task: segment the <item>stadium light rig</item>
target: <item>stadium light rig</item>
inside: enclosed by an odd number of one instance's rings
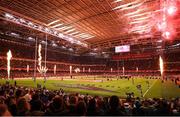
[[[58,32],[54,29],[52,29],[52,27],[48,28],[50,27],[46,27],[49,25],[50,26],[55,23],[59,21],[52,22],[49,24],[47,24],[47,26],[43,26],[39,24],[37,24],[33,22],[26,20],[22,18],[20,18],[11,14],[7,13],[5,13],[4,16],[6,19],[10,21],[24,26],[40,31],[51,35],[65,40],[71,42],[69,43],[73,43],[87,48],[88,46],[88,44],[84,42],[78,40],[74,38],[73,38],[73,42],[72,39],[71,41],[72,37],[67,36],[69,35],[65,35],[62,33]],[[62,24],[58,24],[56,25],[52,26],[55,27],[61,26],[60,25]]]
[[[9,81],[10,76],[10,72],[11,66],[10,65],[10,61],[12,57],[12,54],[10,50],[7,52],[7,69],[8,79]]]

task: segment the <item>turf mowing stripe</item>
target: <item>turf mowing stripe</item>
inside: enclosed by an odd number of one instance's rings
[[[143,95],[143,98],[145,96],[152,87],[153,85],[154,87],[154,85],[157,81],[156,79],[153,83],[146,91]]]

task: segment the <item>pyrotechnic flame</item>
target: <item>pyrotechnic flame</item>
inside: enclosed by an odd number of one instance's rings
[[[113,70],[113,68],[111,68],[111,73]]]
[[[48,70],[48,68],[42,66],[42,67],[37,68],[38,72],[42,74],[42,73],[46,73]]]
[[[56,65],[54,65],[54,74],[56,74]]]
[[[137,73],[139,69],[138,68],[137,66],[136,69]]]
[[[43,74],[41,73],[46,73],[48,69],[46,66],[44,67],[40,64],[42,64],[42,58],[41,51],[42,47],[40,43],[38,49],[38,54],[39,58],[38,59],[38,63],[39,67],[37,67],[37,69],[39,72],[39,73]]]
[[[72,66],[70,66],[70,75],[72,72]]]
[[[123,75],[124,75],[125,69],[126,68],[122,67],[123,71]]]
[[[159,56],[159,64],[161,76],[163,75],[164,69],[163,60],[161,56]]]
[[[42,62],[41,50],[42,46],[41,48],[41,44],[39,44],[38,53],[39,58],[38,59],[38,64],[41,69],[41,60]]]
[[[80,71],[79,67],[78,69],[77,67],[74,71],[77,73],[81,72]]]
[[[27,72],[29,72],[29,65],[27,65]]]
[[[10,65],[10,61],[12,57],[12,54],[10,50],[7,52],[7,68],[8,78],[9,80],[10,74],[10,69],[11,69]]]

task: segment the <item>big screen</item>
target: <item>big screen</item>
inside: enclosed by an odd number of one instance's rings
[[[129,52],[130,50],[130,45],[124,45],[120,46],[116,46],[115,49],[115,53],[125,52]]]

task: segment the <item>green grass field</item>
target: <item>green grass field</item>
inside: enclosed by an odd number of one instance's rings
[[[121,79],[117,80],[116,78],[113,78],[112,81],[108,81],[104,78],[103,82],[101,81],[103,78],[96,78],[96,80],[93,79],[95,78],[81,78],[79,77],[75,79],[63,79],[65,80],[57,79],[47,79],[46,83],[44,83],[42,79],[37,79],[35,84],[31,78],[27,79],[16,80],[18,86],[36,87],[38,82],[39,83],[43,86],[45,85],[47,89],[53,90],[62,88],[67,92],[78,92],[82,94],[86,94],[87,93],[93,95],[99,95],[106,96],[117,95],[121,97],[126,97],[126,93],[134,92],[135,96],[137,97],[137,96],[141,97],[141,95],[140,91],[139,91],[136,86],[141,84],[142,88],[142,93],[144,98],[157,97],[168,98],[172,98],[179,97],[180,95],[180,88],[177,86],[171,81],[167,81],[161,84],[161,80],[157,79],[148,79],[138,78],[134,78],[134,84],[132,83],[132,79],[128,80],[129,79]],[[5,83],[6,80],[0,79],[0,84]],[[149,88],[147,82],[147,81],[149,81]],[[11,83],[15,82],[11,80],[10,83]]]

